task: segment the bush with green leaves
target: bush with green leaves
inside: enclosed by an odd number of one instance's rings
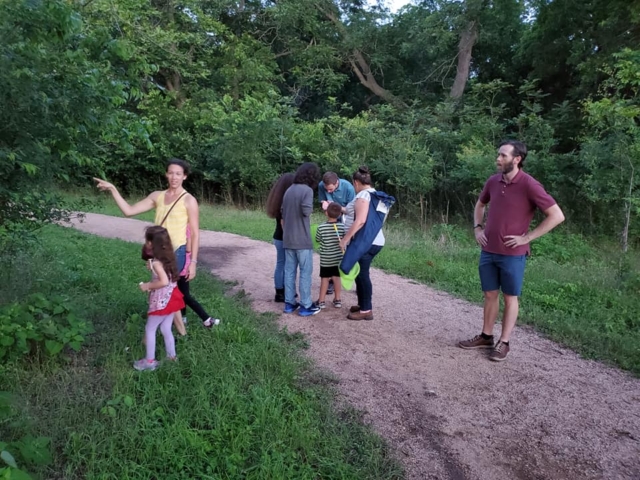
[[[63,298],[59,297],[46,298],[43,294],[32,294],[25,301],[12,304],[0,310],[0,360],[4,361],[18,359],[25,356],[40,358],[44,355],[57,356],[67,347],[75,351],[79,350],[85,340],[86,335],[94,331],[91,323],[78,317],[71,310]]]
[[[5,441],[0,438],[0,480],[31,480],[34,478],[24,471],[25,466],[39,466],[51,464],[52,459],[49,446],[51,441],[45,437],[34,437],[30,435],[20,435],[18,440],[10,441]],[[16,403],[15,396],[7,392],[0,392],[0,423],[7,421],[11,421],[15,427],[15,419],[11,418],[13,413],[12,405]]]
[[[0,479],[5,480],[31,480],[34,478],[19,467],[15,456],[22,459],[26,464],[45,465],[51,462],[51,457],[49,449],[49,439],[45,437],[38,437],[26,436],[15,442],[6,442],[0,441],[0,458],[6,466],[0,468]]]
[[[20,243],[25,232],[65,218],[68,214],[61,198],[49,193],[53,183],[65,184],[79,177],[85,182],[84,168],[93,173],[101,171],[105,150],[124,149],[135,140],[143,141],[147,133],[135,116],[125,114],[120,108],[132,94],[129,83],[116,77],[113,66],[128,54],[118,40],[96,25],[92,25],[92,35],[87,34],[87,26],[79,8],[71,2],[61,0],[47,1],[14,1],[0,0],[0,82],[5,87],[0,94],[0,109],[3,113],[3,126],[0,132],[0,251]]]

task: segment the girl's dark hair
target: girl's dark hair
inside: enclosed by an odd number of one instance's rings
[[[183,170],[184,175],[186,176],[190,175],[191,171],[189,163],[184,160],[176,158],[170,158],[172,159],[168,160],[166,166],[165,171],[168,171],[169,166],[174,165],[180,166]]]
[[[283,198],[286,191],[293,183],[294,179],[294,173],[285,173],[278,178],[273,184],[268,196],[266,204],[266,209],[267,215],[271,218],[278,218],[280,215]]]
[[[145,240],[151,243],[154,258],[162,263],[164,269],[171,281],[177,281],[179,274],[175,255],[167,229],[161,226],[151,226],[146,228],[145,233]]]
[[[520,156],[521,159],[518,165],[518,169],[522,169],[527,155],[527,149],[526,145],[522,142],[515,140],[505,140],[498,146],[501,147],[509,144],[512,148],[512,153],[513,157]]]
[[[304,184],[315,190],[317,187],[321,178],[321,173],[319,168],[316,163],[310,162],[306,162],[299,167],[296,171],[293,183],[298,184]]]
[[[353,173],[352,178],[355,182],[355,180],[359,181],[362,185],[370,185],[372,184],[370,172],[368,166],[360,166],[357,171]]]

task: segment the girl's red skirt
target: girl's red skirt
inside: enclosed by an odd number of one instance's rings
[[[175,287],[172,292],[170,299],[165,308],[152,312],[148,312],[149,317],[151,315],[159,316],[168,315],[176,312],[184,308],[185,304],[182,292],[180,292],[179,288]]]

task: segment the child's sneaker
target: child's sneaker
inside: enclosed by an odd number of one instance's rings
[[[333,302],[333,306],[336,308],[341,308],[342,306],[342,301],[339,299],[334,299]]]
[[[205,328],[210,328],[214,326],[219,325],[220,321],[220,319],[210,317],[202,323]]]
[[[284,313],[292,313],[296,311],[300,306],[298,303],[293,304],[287,303],[285,303],[284,309]]]
[[[322,302],[318,301],[314,303],[318,308],[323,309],[326,307],[326,304],[323,300]]]
[[[185,316],[183,316],[182,319],[184,325],[186,326],[187,324],[187,317]]]
[[[159,363],[155,360],[148,360],[145,358],[143,358],[133,363],[134,370],[135,369],[139,371],[150,370],[154,370],[158,367]]]
[[[329,295],[333,295],[334,293],[334,283],[332,279],[329,282],[329,283],[326,294]]]

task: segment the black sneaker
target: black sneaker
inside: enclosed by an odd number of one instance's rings
[[[330,280],[327,290],[327,295],[333,295],[335,291],[334,287],[334,283],[333,280]]]

